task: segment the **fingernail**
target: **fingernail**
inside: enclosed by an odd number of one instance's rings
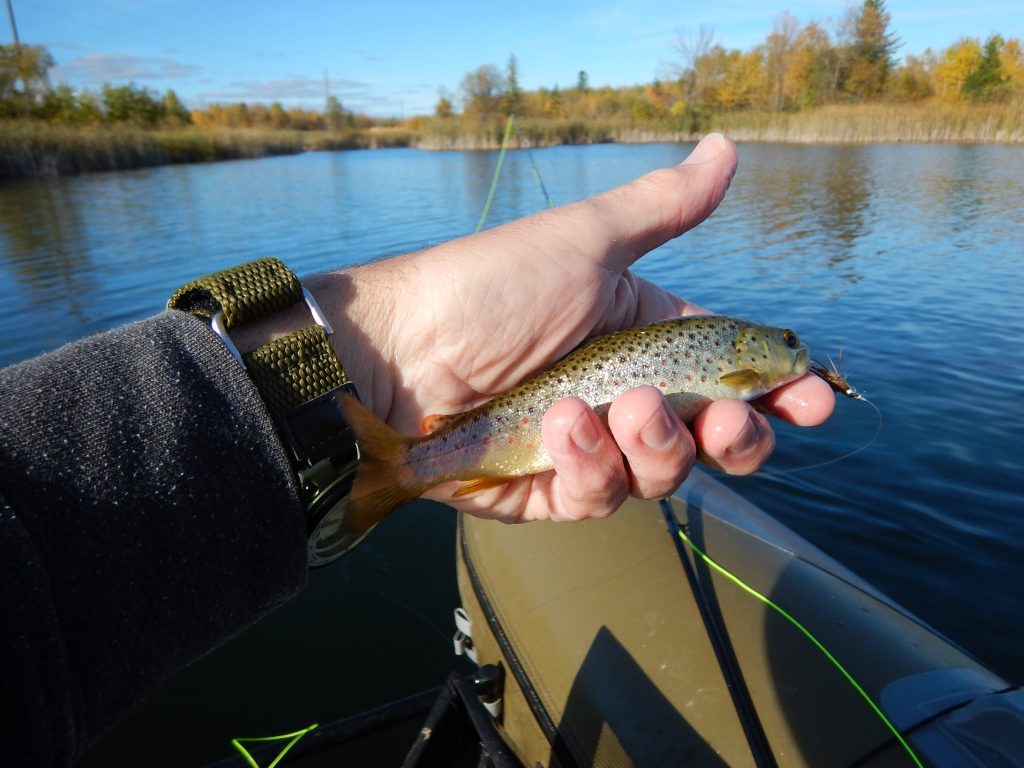
[[[600,436],[593,422],[593,418],[587,413],[582,413],[571,430],[569,436],[574,445],[582,451],[586,453],[593,453],[597,448],[600,441]]]
[[[708,162],[715,158],[723,149],[726,141],[723,135],[719,133],[712,133],[702,139],[686,159],[682,162],[683,166]]]
[[[758,428],[753,420],[749,417],[730,443],[726,451],[729,456],[736,457],[741,457],[751,450],[756,446],[758,438]]]
[[[639,434],[642,442],[649,448],[659,451],[663,451],[672,445],[678,438],[678,433],[667,409],[667,405],[663,402],[661,406],[642,429]]]

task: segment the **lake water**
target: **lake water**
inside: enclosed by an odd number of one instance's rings
[[[777,474],[853,450],[872,438],[878,419],[863,403],[841,401],[831,422],[811,431],[778,426],[779,446],[765,474],[726,481],[1013,681],[1024,681],[1024,450],[1024,313],[1024,148],[989,146],[878,146],[852,147],[741,145],[739,171],[726,201],[706,225],[642,259],[636,271],[709,308],[795,328],[819,358],[844,348],[844,368],[882,411],[881,433],[869,449],[831,466]],[[300,274],[418,249],[472,231],[485,200],[497,153],[391,151],[314,154],[0,185],[0,320],[5,331],[0,363],[11,363],[89,333],[157,313],[174,287],[195,276],[268,254],[281,257]],[[453,517],[443,506],[423,505],[392,516],[362,547],[338,564],[315,573],[309,590],[264,622],[182,674],[92,751],[83,764],[102,765],[137,758],[150,765],[195,764],[224,756],[231,736],[270,735],[329,720],[438,684],[452,666],[450,610],[455,606]],[[686,156],[689,145],[557,147],[509,154],[488,225],[540,210],[546,204],[531,170],[534,162],[556,204],[579,199]],[[383,762],[396,762],[409,742],[385,737],[364,747]]]

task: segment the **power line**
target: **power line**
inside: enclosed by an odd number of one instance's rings
[[[11,0],[5,0],[6,7],[10,25],[13,34],[14,44],[17,48],[20,45],[17,28]]]

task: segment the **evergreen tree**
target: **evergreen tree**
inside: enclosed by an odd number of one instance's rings
[[[503,96],[503,110],[505,114],[519,114],[522,112],[523,102],[522,92],[518,80],[518,65],[517,60],[514,54],[510,54],[506,67],[505,86],[505,92]]]
[[[854,37],[850,54],[849,70],[845,83],[847,92],[862,99],[876,98],[883,93],[888,77],[894,66],[893,55],[899,44],[898,38],[888,31],[891,17],[886,9],[884,0],[866,0],[855,20]]]
[[[333,95],[327,95],[325,104],[324,119],[326,128],[331,131],[339,131],[344,127],[345,117],[345,113],[339,99]]]
[[[962,86],[962,92],[973,100],[978,101],[991,101],[997,99],[1007,91],[1004,84],[1001,55],[1005,42],[1000,35],[993,35],[987,40],[975,65],[965,79]]]

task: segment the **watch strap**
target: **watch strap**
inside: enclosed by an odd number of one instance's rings
[[[348,380],[334,352],[324,326],[316,325],[288,334],[240,356],[273,415],[280,420],[289,410],[346,384]],[[191,281],[177,290],[168,303],[169,308],[182,310],[209,320],[220,312],[226,329],[270,316],[303,301],[304,295],[297,277],[278,259],[266,258],[244,264]]]
[[[238,325],[272,315],[304,300],[301,285],[294,273],[277,258],[263,258],[196,279],[178,288],[168,303],[168,308],[179,309],[209,320],[218,312],[223,313],[225,327],[229,329]]]
[[[246,366],[272,413],[278,417],[298,406],[346,384],[348,380],[332,348],[325,329],[317,324],[272,341],[242,356]]]

